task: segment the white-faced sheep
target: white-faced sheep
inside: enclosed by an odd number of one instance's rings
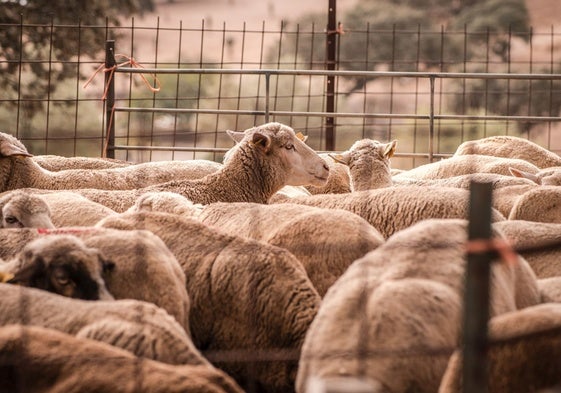
[[[416,167],[393,176],[393,181],[406,180],[411,178],[418,179],[433,179],[444,178],[474,173],[495,173],[505,175],[511,175],[510,168],[518,169],[530,173],[537,173],[540,169],[533,164],[521,159],[497,157],[482,155],[461,155],[448,158]]]
[[[164,309],[171,315],[189,332],[189,315],[190,301],[185,284],[185,275],[177,260],[160,238],[148,231],[142,230],[121,231],[105,228],[77,227],[51,230],[21,229],[4,229],[0,241],[0,258],[8,260],[14,257],[28,243],[34,239],[56,235],[69,234],[79,237],[87,247],[98,249],[103,254],[105,259],[113,263],[114,267],[105,271],[99,266],[101,275],[109,292],[117,299],[135,299],[150,302]],[[3,270],[15,274],[22,266],[12,263],[4,264]],[[39,274],[37,266],[28,266],[32,274]]]
[[[526,192],[518,197],[515,202],[508,217],[511,220],[521,220],[552,223],[561,223],[561,193],[561,187],[557,186],[540,186]]]
[[[83,241],[72,235],[54,235],[52,236],[38,238],[25,245],[20,253],[12,260],[7,262],[11,267],[13,276],[7,283],[37,288],[69,297],[87,300],[114,300],[108,289],[102,276],[114,268],[114,263],[106,259],[98,249],[87,247]]]
[[[134,356],[129,352],[104,343],[86,339],[82,339],[54,330],[34,326],[11,325],[0,328],[0,350],[2,362],[0,367],[2,378],[2,392],[19,392],[23,391],[51,393],[58,392],[73,393],[96,392],[174,393],[242,393],[241,389],[229,376],[217,369],[204,365],[172,365]]]
[[[81,338],[87,338],[103,342],[129,351],[138,356],[173,364],[209,365],[209,363],[194,346],[187,334],[177,321],[162,309],[150,303],[135,300],[91,301],[69,298],[38,289],[9,284],[0,284],[0,325],[20,324],[54,329]]]
[[[561,223],[548,223],[520,220],[506,220],[493,224],[494,227],[501,231],[518,253],[523,256],[532,268],[538,278],[545,278],[557,276],[561,276]]]
[[[101,204],[95,202],[83,196],[71,191],[60,191],[55,193],[33,194],[45,201],[49,207],[52,221],[55,227],[92,226],[102,219],[106,217],[117,213],[111,209]],[[32,194],[27,191],[23,191]]]
[[[538,305],[496,316],[489,321],[488,330],[488,343],[485,351],[488,361],[486,387],[486,391],[490,393],[508,393],[546,392],[550,388],[554,388],[551,392],[557,391],[561,383],[561,304],[550,303]],[[440,393],[459,393],[463,392],[462,379],[462,352],[458,349],[450,360],[438,391]]]
[[[101,189],[134,189],[166,182],[176,178],[189,179],[200,178],[221,168],[221,164],[207,160],[170,161],[162,162],[150,162],[116,168],[95,170],[87,169],[72,169],[57,171],[49,171],[43,168],[33,160],[23,144],[10,134],[0,133],[0,191],[4,191],[23,188],[33,188],[59,190],[64,189],[94,188]]]
[[[491,184],[493,195],[492,203],[494,208],[498,210],[503,216],[508,217],[513,206],[518,197],[524,193],[534,188],[538,187],[534,182],[528,179],[520,178],[492,173],[475,173],[471,174],[462,175],[439,179],[394,179],[394,186],[410,185],[427,186],[452,187],[469,189],[471,185],[472,181]]]
[[[329,174],[326,183],[320,186],[316,185],[307,185],[303,186],[313,195],[322,194],[334,194],[347,193],[351,191],[351,186],[350,175],[348,166],[335,161],[328,153],[322,153],[318,155],[329,165]]]
[[[561,157],[536,143],[524,138],[505,135],[500,136],[492,136],[476,140],[466,141],[459,145],[454,155],[472,155],[472,154],[521,159],[531,163],[540,168],[545,168],[555,166],[561,166]]]
[[[444,220],[426,220],[395,234],[382,245],[355,262],[328,291],[308,332],[303,346],[296,386],[298,393],[307,392],[307,382],[312,378],[357,377],[380,384],[384,389],[395,393],[416,392],[436,392],[452,351],[458,346],[462,323],[467,227],[467,220],[448,219]],[[523,259],[519,258],[517,264],[497,263],[491,264],[490,315],[494,316],[537,304],[539,297],[535,276]]]
[[[321,158],[297,136],[292,128],[279,123],[270,123],[249,129],[242,133],[231,131],[227,132],[236,140],[242,138],[229,152],[229,157],[220,170],[197,180],[177,180],[135,190],[117,190],[113,191],[89,189],[73,190],[96,202],[106,206],[118,212],[123,212],[133,205],[138,197],[144,193],[166,191],[179,193],[195,203],[206,204],[219,201],[228,202],[248,202],[267,203],[270,198],[285,185],[325,184],[330,169],[322,158]]]
[[[205,206],[198,217],[202,222],[228,234],[252,238],[286,249],[296,256],[303,265],[311,281],[322,297],[333,283],[347,268],[355,260],[382,244],[384,240],[380,233],[365,220],[357,215],[341,209],[326,209],[289,203],[268,205],[252,203],[214,203]]]
[[[116,159],[91,157],[67,157],[55,155],[35,155],[31,158],[43,168],[49,171],[56,171],[72,169],[90,169],[94,170],[115,168],[133,165],[135,163]]]
[[[393,186],[390,164],[390,159],[393,155],[398,141],[394,140],[388,143],[384,143],[370,139],[362,139],[354,143],[350,149],[340,154],[329,154],[336,161],[349,167],[351,191],[358,191],[384,187]]]
[[[4,194],[0,196],[0,228],[20,228],[24,227],[43,228],[55,228],[51,218],[51,211],[47,203],[39,196],[24,192],[20,190],[16,190]]]
[[[381,233],[383,237],[387,238],[396,232],[424,219],[433,218],[468,218],[469,191],[463,189],[447,187],[400,186],[402,187],[391,187],[355,192],[347,194],[336,194],[314,195],[302,198],[292,198],[290,202],[319,207],[348,210],[364,218]],[[493,222],[505,219],[498,211],[493,210]]]
[[[182,266],[187,280],[186,284],[191,300],[190,327],[194,343],[212,362],[233,377],[244,389],[252,386],[260,391],[275,392],[288,392],[294,389],[298,355],[306,332],[318,309],[321,299],[300,262],[287,250],[250,239],[227,235],[211,228],[196,220],[165,213],[143,212],[134,214],[128,213],[102,220],[98,225],[120,229],[142,228],[150,230],[160,237],[175,255]],[[270,362],[267,358],[256,359],[260,354],[266,356],[269,351],[289,351],[288,360]],[[220,353],[226,354],[226,358],[219,358]],[[235,352],[228,357],[229,351]]]

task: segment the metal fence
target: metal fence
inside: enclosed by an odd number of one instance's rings
[[[16,69],[17,91],[1,99],[0,115],[7,131],[16,135],[35,154],[51,154],[100,156],[107,147],[119,158],[135,161],[200,158],[220,160],[224,151],[233,145],[223,132],[227,129],[242,130],[266,121],[281,121],[309,135],[309,144],[317,150],[346,150],[357,138],[398,139],[398,150],[391,165],[406,169],[452,153],[461,141],[492,135],[509,134],[526,137],[556,152],[561,150],[555,140],[561,104],[559,55],[555,43],[559,34],[555,32],[511,32],[505,36],[486,31],[438,31],[356,28],[347,26],[330,33],[321,26],[284,24],[274,29],[264,23],[261,29],[236,29],[209,27],[203,20],[198,27],[175,26],[137,26],[133,18],[128,26],[69,26],[20,24],[4,26],[25,41],[33,29],[62,30],[70,36],[85,36],[90,31],[103,31],[107,39],[115,41],[114,58],[119,67],[114,72],[96,72],[105,62],[101,46],[98,59],[82,57],[78,41],[76,56],[69,60],[57,60],[56,52],[32,57],[23,52],[14,59],[0,59],[0,67]],[[52,71],[64,67],[70,77],[64,80],[47,79],[43,93],[27,94],[25,81],[31,68],[40,66]],[[108,147],[106,138],[109,119],[103,105],[105,78],[114,83],[114,144]],[[326,42],[333,35],[337,37],[335,67],[326,57]],[[392,42],[388,50],[377,53],[371,44],[383,41]],[[405,41],[414,43],[406,53],[401,49]],[[430,59],[424,47],[434,45]]]

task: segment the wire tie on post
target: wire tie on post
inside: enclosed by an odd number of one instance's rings
[[[493,252],[497,252],[500,258],[505,262],[513,265],[518,263],[518,255],[513,249],[509,242],[503,239],[497,238],[491,239],[475,239],[468,241],[465,245],[466,252],[471,254],[478,253]]]

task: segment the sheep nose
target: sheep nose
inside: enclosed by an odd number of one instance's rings
[[[324,169],[329,172],[329,167],[327,163],[324,163],[323,166]]]

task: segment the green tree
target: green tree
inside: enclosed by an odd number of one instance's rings
[[[30,115],[40,109],[42,104],[31,99],[41,97],[54,91],[58,83],[67,78],[76,78],[76,59],[78,55],[93,58],[104,46],[105,39],[117,37],[108,37],[108,26],[119,26],[121,18],[153,9],[152,0],[90,0],[86,1],[54,0],[4,0],[0,9],[0,60],[0,86],[5,97],[27,99],[26,108]],[[91,26],[92,28],[78,28],[79,24],[83,26]]]

